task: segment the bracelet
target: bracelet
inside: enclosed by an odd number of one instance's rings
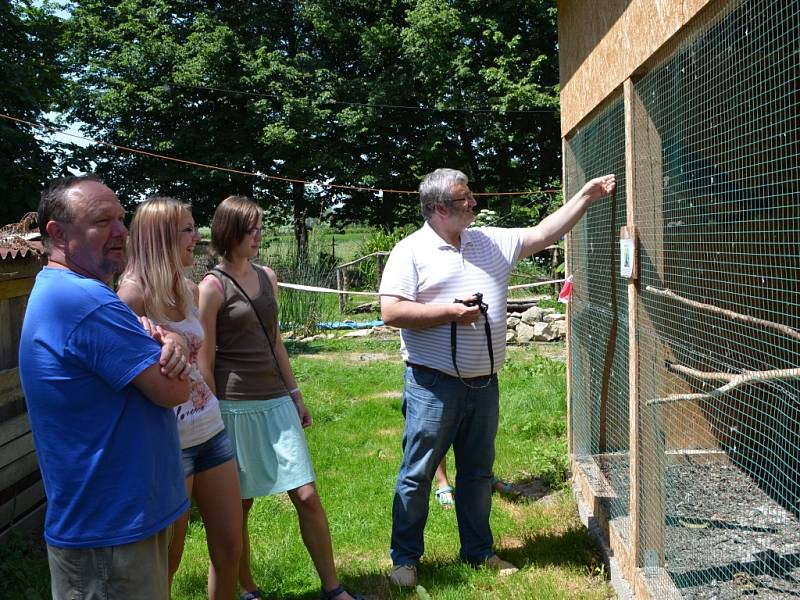
[[[288,394],[291,396],[295,394],[296,393],[300,392],[300,391],[299,387],[292,388],[294,389],[289,390]]]

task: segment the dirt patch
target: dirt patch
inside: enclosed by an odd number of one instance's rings
[[[402,433],[402,428],[388,428],[384,429],[380,429],[375,432],[377,436],[382,437],[399,437]]]
[[[390,391],[382,392],[375,394],[369,396],[368,398],[373,399],[379,399],[383,398],[394,399],[398,399],[402,398],[403,394],[402,390],[392,390]]]
[[[503,536],[499,541],[498,546],[505,550],[515,550],[519,549],[524,548],[526,542],[522,539],[517,537],[507,536]]]
[[[351,352],[347,353],[337,352],[323,352],[319,353],[298,354],[297,356],[307,359],[325,360],[332,361],[340,361],[344,360],[350,362],[356,363],[363,362],[373,362],[377,361],[386,362],[401,362],[401,358],[399,354],[391,353],[369,353]]]

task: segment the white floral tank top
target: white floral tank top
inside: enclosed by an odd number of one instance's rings
[[[197,364],[197,355],[204,339],[204,331],[198,317],[198,311],[195,306],[188,318],[178,322],[168,321],[158,324],[166,329],[184,335],[188,344],[190,353],[191,371],[190,375],[191,391],[189,400],[174,408],[182,450],[204,443],[225,428],[221,417],[218,400],[206,383]]]

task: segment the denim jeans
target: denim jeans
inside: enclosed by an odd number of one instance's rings
[[[456,488],[455,501],[461,548],[460,559],[475,565],[482,563],[493,554],[493,541],[489,523],[492,474],[495,455],[494,443],[498,425],[499,395],[496,375],[479,379],[468,384],[445,374],[407,366],[405,373],[403,408],[405,423],[403,438],[403,456],[398,476],[393,504],[392,519],[391,557],[394,565],[416,565],[424,550],[424,529],[428,514],[431,484],[436,468],[451,446],[454,450],[456,471]]]

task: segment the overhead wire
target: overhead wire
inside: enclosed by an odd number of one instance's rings
[[[364,192],[406,194],[417,195],[419,190],[402,190],[390,188],[338,184],[316,181],[311,181],[231,168],[223,166],[204,163],[180,158],[86,137],[55,128],[38,122],[23,119],[0,113],[0,119],[25,125],[34,129],[40,129],[50,133],[65,136],[131,153],[135,153],[157,159],[184,164],[210,170],[214,170],[263,179],[314,186],[325,188]],[[473,196],[520,196],[543,193],[555,194],[561,192],[557,188],[546,190],[537,190],[510,192],[474,192]]]

